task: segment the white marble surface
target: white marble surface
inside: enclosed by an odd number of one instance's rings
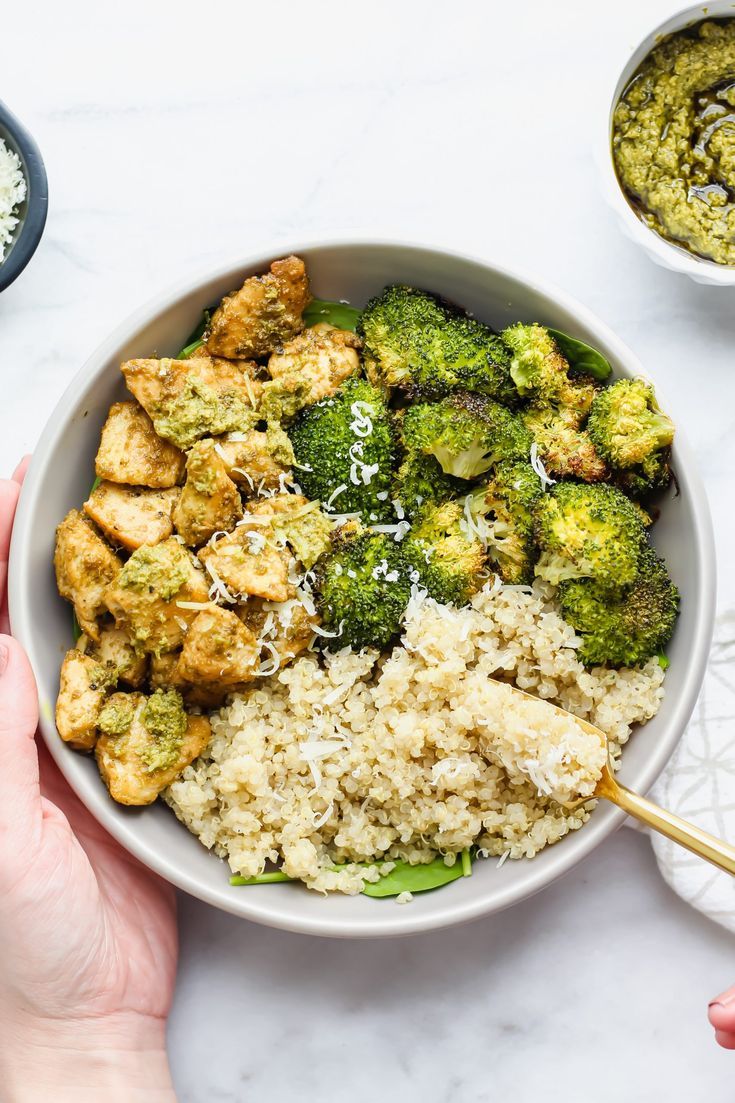
[[[48,229],[32,266],[0,299],[0,375],[4,388],[0,466],[6,472],[35,439],[65,385],[97,342],[138,303],[194,268],[280,235],[304,236],[353,227],[448,243],[551,278],[591,306],[633,347],[660,382],[695,447],[715,512],[722,605],[735,600],[732,493],[734,293],[697,286],[654,267],[621,234],[600,197],[590,151],[605,123],[600,103],[630,47],[674,7],[668,0],[620,0],[604,9],[576,0],[517,4],[373,0],[371,4],[275,2],[128,2],[122,6],[30,0],[2,54],[2,96],[33,130],[46,157],[52,195]],[[512,911],[465,928],[397,942],[338,944],[259,929],[182,898],[182,967],[169,1040],[181,1101],[395,1100],[529,1103],[550,1092],[575,1100],[687,1103],[731,1101],[735,1056],[716,1051],[705,1018],[707,998],[735,979],[732,938],[681,904],[660,882],[646,837],[624,830],[560,884]]]

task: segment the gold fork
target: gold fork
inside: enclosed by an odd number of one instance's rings
[[[725,842],[638,794],[618,782],[614,774],[606,735],[600,729],[550,702],[544,702],[558,713],[575,721],[587,732],[598,737],[607,750],[606,760],[593,796],[608,800],[636,819],[728,873],[735,874],[735,847]],[[565,803],[564,807],[571,809],[578,808],[593,797],[573,802]],[[510,688],[526,697],[533,696],[515,687]]]

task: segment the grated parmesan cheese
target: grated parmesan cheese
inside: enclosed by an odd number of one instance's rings
[[[26,197],[27,187],[20,160],[15,152],[8,148],[4,141],[0,137],[0,264],[4,260],[6,247],[12,242],[13,232],[18,224],[17,209]]]

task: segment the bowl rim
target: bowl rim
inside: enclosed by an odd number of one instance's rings
[[[168,287],[129,315],[94,351],[64,391],[41,434],[24,482],[15,519],[9,560],[8,589],[12,632],[25,648],[35,670],[35,630],[27,599],[33,584],[22,549],[33,539],[32,519],[43,490],[44,472],[82,393],[105,371],[112,352],[133,332],[170,309],[177,301],[211,280],[221,279],[237,270],[258,270],[284,254],[366,246],[424,252],[479,266],[502,278],[516,281],[570,313],[614,352],[612,356],[632,374],[646,374],[634,353],[586,307],[555,286],[479,256],[433,243],[351,231],[344,234],[293,241],[283,238],[209,266]],[[346,938],[394,937],[461,924],[498,911],[530,897],[576,866],[624,821],[626,814],[611,805],[575,835],[576,848],[551,847],[552,855],[542,875],[523,887],[495,888],[490,904],[481,895],[464,902],[450,902],[429,914],[411,913],[411,908],[393,908],[349,921],[330,916],[326,906],[323,917],[300,916],[297,909],[284,909],[267,895],[235,894],[201,885],[197,878],[139,840],[132,820],[114,820],[112,808],[84,783],[77,784],[66,768],[69,759],[51,721],[40,725],[45,744],[73,790],[108,832],[141,862],[180,889],[224,911],[280,929],[312,935]],[[715,606],[715,558],[712,522],[706,495],[685,436],[678,432],[676,446],[679,465],[688,488],[694,519],[692,537],[697,543],[703,599],[696,611],[689,661],[681,675],[678,704],[669,721],[670,735],[653,746],[637,778],[638,788],[645,793],[659,775],[680,740],[701,688],[713,629]]]
[[[710,3],[699,3],[682,8],[668,16],[644,36],[630,52],[616,79],[611,98],[607,106],[606,125],[597,159],[603,170],[604,177],[603,184],[606,197],[622,221],[626,234],[659,265],[686,275],[695,281],[720,286],[735,286],[735,265],[724,265],[698,256],[660,235],[640,219],[626,197],[616,171],[612,148],[613,115],[621,95],[639,65],[660,39],[698,22],[735,18],[735,3],[731,0],[710,0]]]
[[[48,209],[48,178],[38,144],[28,130],[0,99],[0,127],[7,132],[13,152],[20,158],[27,188],[25,214],[19,229],[10,244],[4,260],[0,265],[0,293],[10,286],[28,265],[40,242],[46,224]]]

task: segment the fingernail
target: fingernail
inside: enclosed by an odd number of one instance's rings
[[[1,677],[4,673],[8,663],[9,651],[6,644],[0,641],[0,675]]]
[[[709,1003],[708,1007],[718,1006],[721,1007],[729,1007],[735,1003],[735,989],[731,989],[715,998],[714,1000]]]

